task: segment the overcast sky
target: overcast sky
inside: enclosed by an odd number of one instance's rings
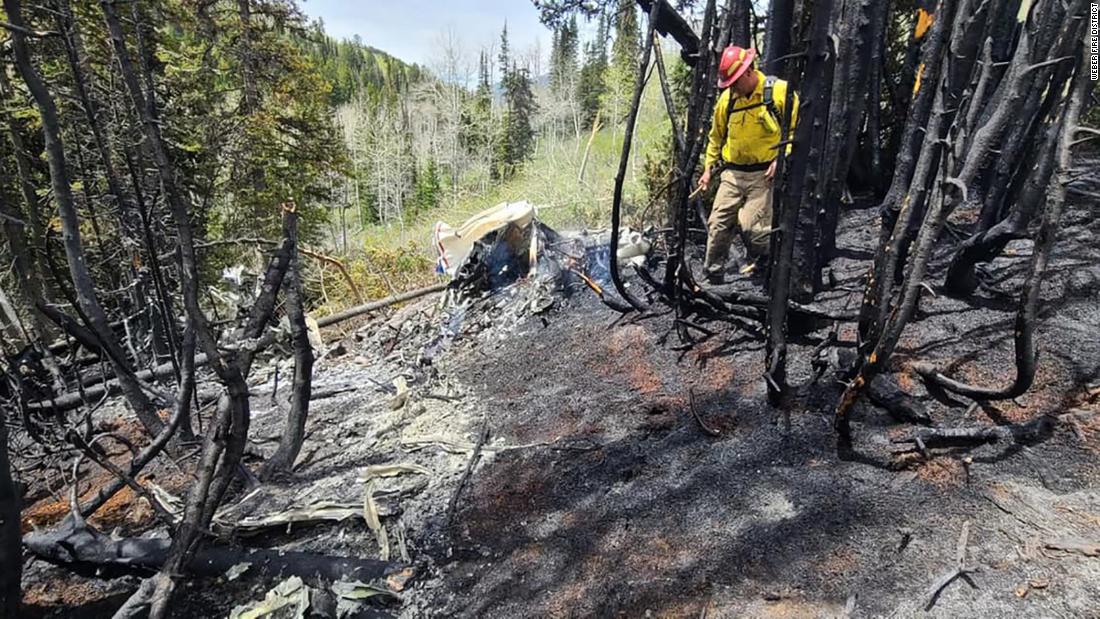
[[[498,45],[501,28],[507,20],[511,48],[521,54],[539,44],[544,64],[549,55],[551,34],[538,20],[538,12],[529,0],[303,0],[301,5],[308,17],[322,19],[327,33],[338,39],[359,35],[363,43],[391,54],[402,60],[432,67],[440,35],[449,30],[454,33],[476,62],[478,48]]]

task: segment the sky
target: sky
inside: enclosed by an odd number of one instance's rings
[[[339,39],[359,35],[364,44],[384,51],[400,59],[432,68],[437,59],[439,40],[444,33],[451,32],[466,51],[471,63],[476,63],[478,49],[498,46],[501,29],[507,19],[510,47],[518,53],[528,52],[538,43],[544,63],[549,54],[551,34],[538,20],[538,12],[529,0],[304,0],[299,4],[310,19],[321,18],[328,34]]]

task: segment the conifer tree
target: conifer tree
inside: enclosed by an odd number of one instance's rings
[[[569,21],[554,30],[552,36],[552,40],[550,76],[550,86],[553,92],[567,91],[572,88],[575,82],[577,69],[578,33],[576,20],[573,16]]]
[[[535,135],[532,123],[532,119],[537,107],[531,87],[529,70],[525,67],[520,67],[510,58],[506,23],[501,35],[501,49],[498,59],[501,65],[503,100],[503,115],[494,149],[491,170],[492,177],[497,180],[510,178],[526,159],[530,158]]]
[[[601,100],[606,90],[604,78],[608,62],[606,44],[608,29],[606,20],[602,15],[599,19],[596,36],[585,47],[585,59],[579,75],[577,89],[577,97],[580,103],[582,123],[587,126],[591,125],[600,107]]]
[[[634,88],[640,47],[640,33],[636,6],[634,0],[620,0],[614,16],[615,36],[612,45],[611,62],[606,74],[607,87],[604,106],[617,123],[624,113]]]

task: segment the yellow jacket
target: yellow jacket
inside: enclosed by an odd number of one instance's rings
[[[777,146],[780,140],[782,118],[771,119],[766,106],[762,105],[765,82],[764,72],[757,71],[758,83],[749,97],[733,96],[733,114],[728,113],[733,88],[726,88],[720,95],[715,106],[705,160],[706,169],[712,169],[720,160],[737,165],[749,165],[767,163],[775,159]],[[785,108],[788,86],[786,80],[775,80],[772,91],[772,99],[781,116],[786,114]],[[791,137],[797,121],[798,95],[794,94],[791,115]],[[790,144],[786,153],[790,154]]]

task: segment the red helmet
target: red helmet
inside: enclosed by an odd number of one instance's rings
[[[743,48],[731,45],[723,50],[718,72],[718,88],[727,88],[753,66],[756,55],[754,48]]]

